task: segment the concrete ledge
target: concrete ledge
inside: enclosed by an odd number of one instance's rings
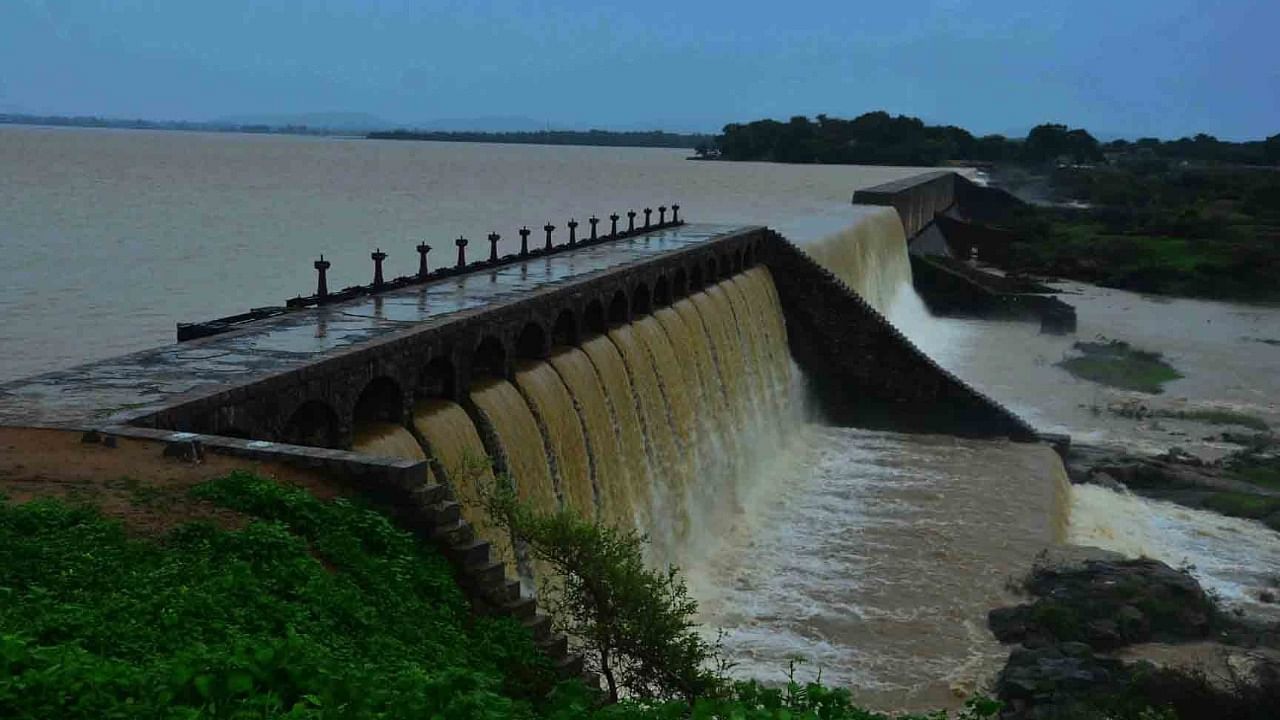
[[[945,211],[955,205],[957,200],[957,181],[960,177],[955,171],[934,171],[856,191],[851,200],[855,204],[891,206],[898,210],[907,237],[912,238],[931,222],[936,214]]]

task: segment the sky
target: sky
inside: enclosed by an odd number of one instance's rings
[[[366,112],[404,126],[444,118],[523,117],[556,127],[714,131],[729,122],[819,114],[848,117],[880,109],[988,133],[1019,133],[1040,122],[1061,122],[1103,135],[1177,137],[1203,131],[1225,139],[1256,139],[1280,132],[1280,1],[1110,0],[863,1],[535,0],[0,0],[0,111],[169,120],[207,120],[231,115]]]

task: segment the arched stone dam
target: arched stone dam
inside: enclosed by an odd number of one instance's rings
[[[521,496],[544,510],[561,507],[651,535],[654,561],[687,564],[699,548],[730,532],[806,422],[816,417],[831,428],[855,427],[1037,442],[1035,430],[934,363],[883,317],[888,305],[911,277],[903,219],[918,233],[922,203],[939,212],[955,204],[934,175],[894,191],[911,210],[871,209],[861,223],[820,243],[800,248],[767,228],[669,223],[614,239],[606,237],[559,252],[496,259],[422,279],[348,294],[346,300],[252,318],[199,339],[0,386],[0,427],[82,433],[87,444],[153,443],[167,456],[198,460],[211,454],[340,478],[387,505],[399,520],[445,547],[479,610],[513,613],[534,627],[550,652],[572,662],[529,596],[540,571],[485,520],[476,503],[477,490],[503,472]]]

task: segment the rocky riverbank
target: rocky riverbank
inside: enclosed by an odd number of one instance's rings
[[[1270,718],[1280,705],[1280,628],[1253,623],[1223,612],[1190,574],[1150,559],[1128,560],[1117,554],[1090,548],[1065,548],[1044,554],[1021,586],[1031,600],[1020,605],[993,610],[988,617],[991,630],[1000,641],[1016,645],[995,684],[996,695],[1006,704],[1002,716],[1009,719],[1084,718]],[[1195,652],[1177,652],[1185,646]]]

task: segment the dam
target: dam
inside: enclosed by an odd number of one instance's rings
[[[572,666],[565,639],[552,635],[532,596],[540,569],[486,522],[475,497],[498,473],[510,477],[519,495],[541,509],[563,508],[650,535],[654,563],[697,564],[699,549],[734,531],[733,523],[760,502],[757,485],[791,453],[801,425],[815,418],[829,426],[1035,442],[1041,438],[1028,424],[936,364],[884,318],[893,294],[911,278],[903,216],[887,208],[829,243],[799,248],[770,228],[668,221],[541,252],[466,264],[459,245],[459,261],[450,271],[400,282],[379,282],[331,301],[297,302],[287,311],[254,313],[185,342],[0,385],[0,437],[13,447],[36,436],[66,436],[78,453],[109,452],[125,446],[154,448],[155,462],[243,462],[258,469],[335,477],[386,506],[398,520],[440,545],[458,568],[461,582],[480,611],[512,614],[531,625],[553,657]],[[905,184],[894,193],[924,192],[936,212],[956,205],[932,175],[925,184]],[[1028,493],[1053,504],[1053,487]]]

